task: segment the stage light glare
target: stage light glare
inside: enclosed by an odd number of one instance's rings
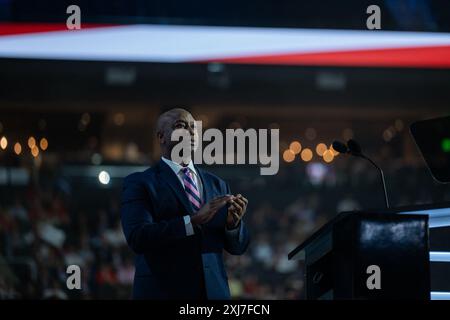
[[[331,150],[331,151],[335,157],[339,155],[340,153],[334,149],[332,145],[331,144],[329,150]]]
[[[284,151],[283,156],[284,161],[289,162],[287,163],[294,161],[295,157],[295,153],[290,149],[288,149]]]
[[[302,148],[301,143],[298,141],[294,141],[290,144],[289,148],[295,155],[300,153],[300,152]]]
[[[301,159],[306,162],[310,161],[311,160],[313,156],[313,152],[309,148],[305,148],[301,153]]]
[[[0,145],[1,149],[5,150],[7,148],[8,142],[6,137],[4,135],[0,140]]]
[[[324,152],[327,150],[327,146],[323,143],[319,143],[316,147],[316,152],[319,156],[323,156]]]
[[[22,147],[20,143],[18,142],[16,142],[14,146],[14,153],[15,151],[16,155],[20,155],[22,151]]]
[[[46,138],[42,138],[40,141],[40,147],[44,152],[48,147],[48,140]]]
[[[32,136],[30,136],[28,140],[28,146],[31,150],[36,144],[36,139]]]
[[[325,162],[329,163],[333,161],[334,157],[334,155],[332,151],[328,149],[329,150],[326,150],[323,154],[323,158]]]
[[[36,158],[39,154],[39,149],[36,145],[31,148],[31,152],[32,156]]]
[[[110,180],[110,176],[108,172],[103,170],[103,171],[100,172],[98,176],[98,179],[101,184],[105,185],[109,184]]]

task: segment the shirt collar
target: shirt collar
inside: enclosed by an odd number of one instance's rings
[[[162,161],[164,161],[173,171],[177,176],[178,174],[182,168],[185,168],[179,164],[174,162],[171,160],[164,158],[166,157],[161,157]],[[187,167],[196,175],[197,175],[197,173],[193,164],[192,160],[191,159]]]

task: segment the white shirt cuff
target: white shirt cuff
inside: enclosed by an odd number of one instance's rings
[[[193,224],[192,226],[191,220],[189,215],[187,215],[183,217],[184,219],[186,234],[186,236],[189,236],[194,235]]]

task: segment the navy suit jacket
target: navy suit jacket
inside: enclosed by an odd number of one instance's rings
[[[135,263],[135,273],[133,289],[133,299],[230,299],[227,277],[222,255],[224,250],[234,255],[243,254],[249,245],[248,231],[242,220],[236,233],[226,232],[227,207],[222,208],[207,224],[194,228],[195,234],[187,237],[183,215],[192,215],[193,209],[177,176],[166,163],[160,160],[157,165],[142,172],[134,173],[124,178],[121,207],[121,223],[128,244],[136,254]],[[220,195],[231,194],[229,186],[223,180],[212,174],[195,167],[203,185],[203,198],[205,203]]]

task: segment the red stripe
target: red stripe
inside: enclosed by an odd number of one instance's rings
[[[68,30],[65,23],[0,23],[0,36],[16,35],[23,34],[30,34],[47,32],[64,31],[81,31],[84,29],[88,29],[114,26],[115,25],[109,24],[81,23],[81,30]]]
[[[190,181],[184,180],[184,185],[189,188],[192,192],[200,198],[200,195],[198,190],[190,183],[188,182]]]
[[[187,194],[189,199],[196,207],[197,208],[199,209],[200,207],[200,203],[194,198],[189,194]]]
[[[213,62],[257,64],[292,65],[334,66],[359,66],[382,67],[415,67],[438,68],[450,68],[450,46],[430,46],[428,47],[418,47],[383,49],[359,50],[310,53],[299,53],[283,54],[263,55],[247,56],[232,58],[213,59],[200,62]]]

